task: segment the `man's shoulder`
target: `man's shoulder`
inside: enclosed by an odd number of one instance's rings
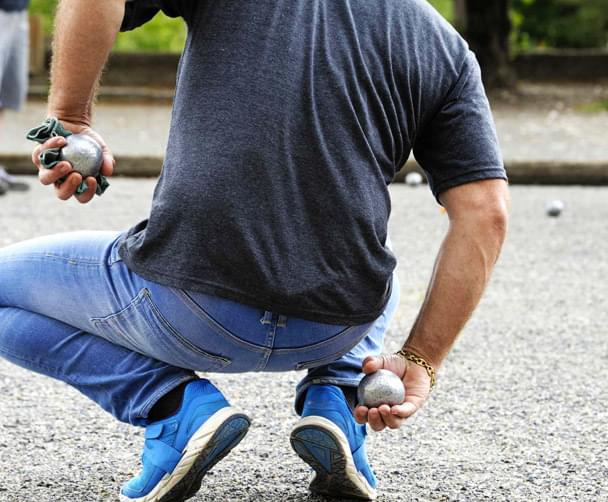
[[[373,30],[373,36],[365,41],[373,40],[381,45],[388,44],[393,63],[402,61],[408,72],[420,65],[420,70],[440,72],[447,69],[453,79],[457,70],[461,68],[468,51],[468,44],[453,26],[426,0],[376,0],[372,5],[362,0],[349,3],[355,11],[355,25],[358,31],[366,31]],[[333,8],[340,9],[338,2]]]

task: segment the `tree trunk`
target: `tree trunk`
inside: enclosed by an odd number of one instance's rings
[[[455,0],[456,26],[469,42],[471,48],[476,54],[481,66],[484,80],[487,87],[494,87],[509,86],[514,83],[515,77],[510,65],[509,37],[511,29],[511,24],[509,16],[509,0]]]

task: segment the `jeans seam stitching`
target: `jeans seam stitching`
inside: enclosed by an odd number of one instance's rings
[[[198,347],[182,336],[165,318],[152,300],[150,291],[145,287],[144,297],[147,301],[147,305],[149,306],[153,313],[170,334],[172,336],[185,348],[212,360],[224,367],[230,364],[232,361],[228,358],[218,355],[212,354]]]
[[[103,266],[104,262],[94,261],[89,261],[78,258],[66,258],[55,255],[38,253],[36,254],[23,255],[17,256],[0,258],[0,263],[27,262],[41,262],[54,261],[66,263],[74,266],[95,267]]]
[[[370,327],[355,341],[354,345],[350,345],[344,346],[340,349],[327,356],[313,360],[301,362],[296,364],[295,369],[297,370],[306,369],[311,365],[311,367],[315,367],[330,363],[338,359],[342,356],[346,354],[362,341],[369,333],[372,327]]]
[[[216,321],[208,314],[184,291],[175,288],[171,288],[172,292],[179,298],[183,300],[186,306],[200,319],[207,323],[208,326],[217,334],[228,339],[232,342],[250,350],[260,353],[265,353],[266,348],[240,339],[229,331]]]
[[[275,318],[269,326],[265,340],[265,345],[266,349],[263,354],[263,356],[257,366],[257,371],[263,371],[267,366],[270,358],[273,353],[273,348],[274,342],[276,338],[277,326],[277,322]]]
[[[40,368],[56,375],[62,375],[61,379],[76,388],[81,384],[78,381],[68,376],[65,376],[62,371],[58,368],[48,366],[42,363],[37,363],[32,360],[25,358],[6,349],[0,347],[0,353],[1,353],[15,359],[27,364],[32,367]]]
[[[160,330],[166,330],[169,336],[179,344],[182,348],[192,352],[199,356],[207,359],[214,364],[216,364],[223,368],[227,366],[232,362],[230,359],[217,355],[212,354],[197,347],[179,334],[162,315],[152,300],[150,292],[148,288],[144,287],[139,292],[131,301],[127,306],[115,313],[104,317],[90,318],[96,327],[103,325],[110,327],[121,324],[117,320],[129,310],[134,310],[137,314],[139,306],[143,303],[151,310],[152,314],[162,326]],[[126,341],[133,345],[133,343],[128,337],[124,337]],[[129,350],[135,350],[130,347]]]
[[[291,348],[284,348],[274,349],[274,352],[280,355],[309,351],[310,350],[320,349],[331,343],[341,339],[347,335],[356,328],[361,325],[354,325],[356,326],[351,326],[327,339],[316,343],[315,344],[301,347]],[[369,333],[369,331],[373,325],[373,323],[364,333],[361,339]]]

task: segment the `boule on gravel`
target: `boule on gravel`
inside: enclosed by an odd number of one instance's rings
[[[563,201],[559,200],[551,200],[546,205],[546,212],[548,216],[552,217],[556,217],[560,216],[563,211],[565,207]]]
[[[411,172],[406,175],[405,181],[408,186],[418,186],[422,184],[423,182],[423,178],[421,174],[417,172]]]

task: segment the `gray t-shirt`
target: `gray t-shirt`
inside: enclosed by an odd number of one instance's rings
[[[390,200],[387,188],[412,151],[425,170],[435,197],[448,188],[476,180],[506,177],[489,107],[481,82],[478,64],[457,32],[423,0],[242,0],[204,1],[138,0],[128,5],[123,29],[130,29],[150,18],[159,9],[185,19],[190,30],[179,68],[170,134],[164,166],[154,196],[150,217],[132,228],[119,250],[130,269],[147,278],[174,287],[206,292],[274,312],[335,324],[361,324],[380,316],[387,300],[395,258],[386,245]]]

